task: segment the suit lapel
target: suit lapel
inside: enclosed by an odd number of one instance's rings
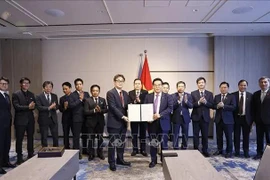
[[[50,105],[44,93],[42,93],[41,98],[43,99],[44,105],[48,105],[49,106]],[[51,98],[52,99],[52,95]],[[51,101],[52,101],[53,100],[51,100]]]

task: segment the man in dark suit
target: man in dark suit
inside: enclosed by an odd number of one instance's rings
[[[94,159],[95,155],[94,149],[95,141],[95,136],[97,135],[98,142],[97,151],[97,155],[100,159],[104,160],[105,158],[103,154],[103,146],[102,148],[103,140],[103,136],[104,128],[105,124],[104,115],[108,111],[106,101],[103,97],[99,97],[100,90],[100,86],[98,85],[92,85],[90,89],[90,91],[92,95],[92,97],[86,99],[84,105],[84,113],[86,117],[86,125],[88,134],[90,137],[88,143],[89,158],[87,159],[90,161]]]
[[[146,132],[147,122],[131,122],[131,130],[132,138],[133,150],[131,154],[131,156],[134,156],[139,153],[138,148],[138,131],[140,128],[140,138],[139,136],[140,142],[140,152],[143,156],[147,156],[146,149]],[[145,97],[148,93],[147,91],[142,89],[142,84],[140,79],[135,79],[134,82],[134,90],[130,91],[129,94],[130,99],[131,103],[136,104],[143,104],[145,99]]]
[[[199,89],[192,92],[191,93],[192,98],[193,102],[193,110],[191,116],[192,121],[193,125],[193,139],[194,149],[198,149],[199,147],[199,133],[201,130],[202,140],[202,153],[205,157],[209,157],[208,148],[208,135],[209,123],[211,119],[210,116],[210,109],[213,108],[213,93],[209,91],[205,90],[206,82],[205,78],[203,77],[199,77],[196,81],[198,88]]]
[[[82,152],[83,154],[87,154],[87,137],[86,132],[87,134],[87,129],[85,125],[84,105],[85,99],[90,97],[89,93],[83,91],[83,80],[80,78],[74,79],[74,83],[76,90],[70,95],[69,99],[68,106],[72,111],[73,133],[73,149],[80,149],[80,136],[82,132],[82,134],[81,139],[82,137]],[[81,160],[82,156],[81,153],[79,153],[79,157]]]
[[[157,163],[157,148],[161,143],[161,148],[163,151],[163,145],[167,143],[168,139],[168,133],[170,129],[170,115],[173,109],[173,101],[170,95],[166,94],[167,93],[162,93],[162,80],[159,78],[155,78],[152,83],[153,85],[154,92],[146,95],[144,103],[149,104],[153,103],[153,118],[148,124],[148,132],[150,139],[150,147],[151,161],[149,165],[149,168],[154,168]],[[161,154],[161,162],[162,160],[162,152]]]
[[[240,156],[240,143],[241,131],[242,129],[243,141],[243,145],[244,157],[249,158],[249,143],[250,131],[252,123],[251,108],[252,95],[251,93],[246,91],[248,84],[249,83],[245,80],[239,80],[238,85],[239,91],[232,93],[235,97],[236,101],[236,108],[234,112],[234,123],[235,121],[234,128],[234,140],[235,156]]]
[[[267,145],[270,145],[270,91],[269,89],[270,79],[264,76],[259,79],[259,82],[260,90],[255,92],[253,95],[252,102],[252,107],[253,113],[252,113],[254,121],[256,124],[257,144],[257,155],[253,158],[255,159],[259,159],[262,157],[264,148],[264,136],[266,137],[266,141]]]
[[[226,141],[226,153],[225,158],[231,158],[232,156],[232,150],[233,146],[232,139],[232,135],[234,127],[234,120],[233,113],[236,107],[236,101],[234,95],[232,95],[228,93],[229,87],[229,83],[225,82],[222,82],[219,86],[221,94],[216,95],[214,99],[214,108],[216,109],[215,120],[216,126],[217,142],[218,150],[213,154],[216,155],[222,154],[223,150],[223,132],[225,133]]]
[[[116,168],[115,163],[120,165],[129,166],[132,164],[129,162],[124,161],[124,156],[123,158],[124,151],[127,126],[129,122],[127,115],[127,111],[128,105],[130,102],[130,100],[127,92],[123,90],[123,85],[125,81],[125,77],[121,74],[116,74],[113,79],[114,83],[114,88],[107,92],[108,111],[107,130],[109,134],[108,157],[108,161],[110,170],[112,171],[116,171]],[[115,147],[117,152],[117,158],[115,162],[115,159]]]
[[[60,98],[60,102],[59,109],[61,113],[62,111],[62,124],[64,140],[64,145],[65,149],[70,149],[69,138],[70,131],[72,131],[73,130],[72,125],[72,112],[70,108],[68,106],[69,97],[71,93],[71,89],[72,87],[70,83],[69,82],[65,82],[62,84],[62,88],[65,95]]]
[[[53,86],[53,82],[49,81],[45,81],[43,84],[43,88],[44,92],[43,92],[39,95],[36,98],[36,106],[39,112],[38,119],[39,126],[41,135],[41,141],[42,147],[47,147],[48,145],[47,141],[48,133],[49,128],[53,139],[53,146],[56,147],[58,146],[58,123],[56,111],[59,107],[58,103],[58,99],[57,95],[52,93]]]
[[[11,107],[10,98],[8,94],[7,93],[9,82],[8,78],[2,77],[0,79],[0,127],[0,174],[4,174],[7,172],[2,168],[5,167],[15,167],[14,165],[10,164],[9,159],[9,153],[11,142],[11,123],[12,119],[11,112]]]
[[[15,115],[14,122],[15,128],[16,142],[17,164],[20,165],[24,160],[23,161],[22,150],[22,144],[25,132],[27,132],[27,143],[28,159],[32,157],[33,157],[34,149],[33,142],[34,142],[33,138],[34,134],[35,122],[33,110],[35,109],[35,97],[33,93],[28,90],[31,82],[29,78],[25,77],[21,78],[20,83],[21,89],[12,94],[12,100],[13,106],[15,110]]]
[[[173,141],[173,148],[177,150],[178,148],[179,150],[179,134],[180,128],[181,126],[182,134],[182,142],[181,149],[187,149],[188,143],[188,132],[190,120],[190,115],[189,108],[190,110],[193,106],[192,98],[190,94],[185,92],[186,85],[184,81],[180,81],[176,83],[177,92],[172,95],[172,96],[174,103],[173,114],[172,118],[173,126],[173,132],[174,136]]]

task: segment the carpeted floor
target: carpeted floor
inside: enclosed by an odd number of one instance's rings
[[[130,157],[131,150],[130,141],[127,142],[127,147],[125,151],[125,160],[132,163],[132,167],[117,166],[117,171],[115,172],[110,171],[108,168],[107,158],[103,161],[96,157],[93,161],[89,162],[87,156],[83,156],[83,158],[80,162],[80,169],[77,175],[77,180],[85,180],[89,179],[94,180],[102,180],[106,179],[113,180],[136,180],[163,180],[164,178],[162,170],[162,165],[160,161],[158,161],[158,165],[154,168],[150,169],[148,166],[150,161],[150,157],[144,157],[141,155],[137,155],[134,157]],[[237,158],[235,157],[227,159],[221,156],[211,156],[208,160],[217,170],[225,179],[232,180],[252,180],[256,172],[259,162],[258,160],[254,161],[251,157],[247,159],[243,157]],[[254,141],[250,141],[250,155],[253,156],[256,154],[256,145]],[[14,143],[13,141],[10,154],[11,162],[16,162],[16,154],[14,151]],[[209,140],[209,148],[211,154],[216,150],[216,144],[213,140]],[[35,145],[35,149],[37,152],[40,147],[40,142],[36,140]],[[189,149],[193,148],[191,140],[189,143]],[[24,157],[26,158],[27,154],[24,150]],[[107,157],[106,147],[104,155]],[[9,171],[10,169],[6,169]],[[62,144],[62,142],[59,143]]]

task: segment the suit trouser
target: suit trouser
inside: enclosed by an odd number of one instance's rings
[[[199,134],[201,130],[202,140],[202,151],[203,153],[207,153],[208,149],[208,136],[209,122],[207,122],[202,118],[198,121],[192,121],[193,127],[193,141],[194,149],[198,149],[199,147]]]
[[[27,125],[15,125],[16,144],[16,150],[17,156],[22,156],[22,145],[25,133],[26,131],[27,135],[27,147],[28,155],[33,155],[34,151],[34,147],[33,142],[34,144],[34,137],[33,139],[34,134],[35,122],[33,121],[29,121]]]
[[[88,143],[88,147],[89,155],[95,155],[94,149],[95,143],[95,139],[97,134],[98,145],[97,148],[97,154],[102,153],[103,146],[102,148],[103,140],[103,136],[104,126],[99,123],[97,123],[95,127],[87,127],[88,131],[89,140]]]
[[[225,133],[226,141],[226,153],[232,153],[233,146],[232,139],[232,135],[234,127],[234,124],[224,124],[223,120],[220,120],[217,124],[216,122],[216,127],[217,141],[218,151],[223,151],[223,132]]]
[[[0,168],[2,168],[2,165],[8,163],[9,161],[9,154],[11,142],[11,129],[10,125],[9,127],[3,127],[3,124],[1,128],[0,126]]]
[[[264,150],[264,134],[265,136],[267,145],[270,145],[270,125],[262,123],[261,121],[260,123],[256,123],[256,127],[257,141],[257,153],[258,155],[262,155]]]
[[[107,128],[109,135],[108,153],[108,163],[111,164],[115,164],[115,150],[116,148],[117,158],[119,160],[123,160],[124,149],[125,147],[126,134],[127,128],[123,125],[119,128]]]
[[[146,147],[146,132],[147,122],[131,122],[131,131],[132,137],[133,151],[139,152],[138,151],[138,131],[140,131],[140,135],[139,139],[140,145],[140,152],[145,151]]]
[[[43,125],[39,125],[40,127],[41,137],[41,141],[42,147],[47,147],[48,145],[47,140],[48,134],[48,130],[49,128],[53,139],[53,145],[54,147],[58,147],[58,124],[54,122],[52,118],[48,118],[48,124]]]
[[[73,135],[72,125],[74,124],[71,122],[64,122],[66,123],[62,123],[63,133],[64,145],[65,149],[70,149],[69,136],[71,130]]]
[[[247,124],[245,116],[237,116],[236,120],[235,118],[234,131],[234,144],[235,152],[238,153],[240,152],[240,142],[241,132],[242,130],[243,138],[243,151],[246,153],[250,152],[249,151],[249,144],[250,130],[251,126]]]
[[[72,128],[73,130],[72,129],[73,133],[73,149],[78,149],[79,151],[80,147],[80,138],[82,126],[83,123],[81,122],[73,122]]]
[[[173,148],[177,150],[178,148],[179,150],[179,135],[180,129],[181,127],[182,141],[181,147],[183,148],[187,148],[188,138],[188,131],[189,123],[187,124],[183,122],[184,123],[181,123],[173,124],[173,132],[174,136],[173,141]]]

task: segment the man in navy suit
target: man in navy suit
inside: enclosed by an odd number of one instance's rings
[[[251,108],[252,99],[252,95],[251,93],[246,91],[246,90],[248,86],[248,82],[245,80],[240,80],[238,83],[238,87],[239,91],[232,93],[235,97],[236,101],[236,108],[234,112],[234,123],[235,121],[234,128],[234,142],[235,156],[240,156],[240,145],[241,129],[242,131],[243,141],[243,145],[244,157],[249,158],[249,143],[250,131],[252,123]]]
[[[103,154],[103,150],[102,146],[103,142],[103,135],[105,123],[104,116],[104,114],[108,112],[106,100],[103,98],[99,96],[100,90],[100,86],[95,84],[90,87],[90,91],[92,95],[92,97],[86,99],[84,105],[84,113],[86,117],[86,121],[85,125],[86,125],[88,131],[87,131],[90,137],[88,144],[89,157],[88,160],[90,161],[94,159],[95,155],[94,149],[95,139],[96,134],[97,136],[98,142],[97,151],[97,155],[100,159],[104,160],[105,158]]]
[[[48,130],[49,128],[53,139],[53,146],[56,147],[58,146],[58,121],[56,111],[59,107],[58,102],[58,98],[56,94],[52,93],[53,86],[53,82],[49,81],[45,81],[43,84],[43,92],[36,97],[36,105],[38,112],[39,110],[38,120],[41,136],[41,141],[42,147],[47,147],[48,145],[47,140],[48,134]]]
[[[179,134],[180,128],[181,126],[182,134],[182,142],[181,149],[187,149],[188,137],[188,131],[190,120],[190,114],[189,109],[193,108],[192,98],[190,94],[185,92],[186,85],[184,81],[180,81],[176,83],[177,91],[177,92],[172,95],[174,103],[172,120],[173,124],[173,132],[174,136],[173,141],[173,146],[175,150],[179,149]]]
[[[269,91],[270,83],[270,79],[264,76],[259,79],[259,82],[260,90],[256,91],[253,95],[252,103],[252,107],[253,113],[252,113],[254,121],[256,124],[257,144],[257,155],[253,158],[255,159],[259,159],[262,157],[264,148],[264,137],[265,135],[267,145],[270,145],[270,89]]]
[[[85,100],[90,97],[89,93],[83,91],[83,80],[80,78],[78,78],[74,80],[74,84],[76,89],[69,97],[68,107],[70,108],[72,112],[73,132],[73,149],[80,149],[80,136],[82,132],[84,134],[81,136],[82,140],[82,152],[83,154],[87,154],[87,137],[86,132],[87,134],[87,129],[85,125],[84,105]],[[79,155],[80,160],[82,158],[81,151]]]
[[[108,157],[108,159],[109,167],[111,171],[116,171],[116,166],[115,164],[127,166],[131,166],[131,163],[129,162],[124,161],[124,156],[123,158],[126,136],[127,126],[129,122],[127,115],[127,110],[129,102],[130,104],[130,99],[127,92],[122,89],[125,81],[125,77],[121,74],[116,74],[113,79],[114,83],[114,88],[107,92],[108,114],[107,126],[107,130],[109,134]],[[117,153],[117,158],[115,162],[115,159],[115,148]]]
[[[215,120],[216,126],[217,142],[218,150],[213,154],[216,155],[222,154],[223,150],[223,131],[225,134],[227,147],[226,145],[226,153],[225,158],[231,158],[232,156],[232,150],[233,146],[232,139],[232,135],[234,127],[234,120],[233,113],[236,107],[236,101],[234,95],[232,95],[228,93],[229,87],[229,83],[225,82],[222,82],[219,86],[221,94],[216,95],[214,99],[214,108],[216,109]]]
[[[145,104],[149,104],[153,103],[153,121],[149,122],[148,125],[148,133],[150,137],[150,147],[151,161],[149,165],[149,168],[154,168],[157,163],[157,148],[161,143],[161,149],[163,149],[163,144],[167,144],[168,138],[168,133],[170,129],[170,116],[173,109],[173,101],[170,95],[166,94],[167,93],[162,93],[162,80],[159,78],[155,78],[152,83],[153,85],[154,92],[146,95],[145,101],[144,102]],[[161,162],[162,160],[162,152],[161,154]]]
[[[10,164],[9,159],[9,153],[11,142],[11,123],[12,119],[11,114],[11,107],[10,98],[8,94],[6,93],[8,89],[9,80],[5,77],[1,77],[0,80],[0,128],[0,174],[4,174],[7,172],[2,168],[5,167],[15,167],[14,165]]]
[[[133,150],[131,154],[131,156],[134,156],[139,153],[138,146],[138,133],[140,130],[140,138],[139,136],[140,142],[139,141],[140,147],[140,152],[143,156],[147,156],[146,149],[146,134],[147,122],[131,122],[131,130],[132,138]],[[135,79],[134,82],[134,90],[130,91],[129,90],[129,95],[131,103],[136,104],[143,104],[145,99],[145,97],[148,93],[147,91],[142,89],[142,84],[140,79]]]
[[[72,112],[70,108],[68,106],[69,97],[71,93],[71,89],[72,87],[70,83],[69,82],[65,82],[62,84],[62,88],[65,95],[60,98],[60,102],[59,109],[61,113],[62,111],[62,124],[64,140],[64,145],[65,149],[70,149],[69,138],[70,131],[73,131],[72,122]]]
[[[35,97],[33,93],[28,90],[31,82],[29,78],[25,77],[21,78],[20,83],[21,89],[13,93],[12,98],[13,108],[14,106],[15,111],[15,115],[14,122],[15,128],[16,142],[17,164],[19,165],[24,162],[22,154],[22,145],[25,133],[26,131],[27,133],[27,143],[28,159],[32,157],[34,152],[34,144],[33,146],[34,140],[34,132],[35,122],[33,110],[35,109]]]
[[[205,90],[206,82],[205,78],[203,77],[199,77],[196,81],[198,88],[198,90],[191,92],[191,94],[193,102],[193,109],[191,117],[192,118],[193,130],[193,139],[194,149],[198,149],[199,145],[199,133],[201,130],[202,140],[202,153],[205,157],[209,157],[208,148],[208,135],[209,123],[211,119],[210,116],[210,109],[213,108],[213,93],[209,91]]]

